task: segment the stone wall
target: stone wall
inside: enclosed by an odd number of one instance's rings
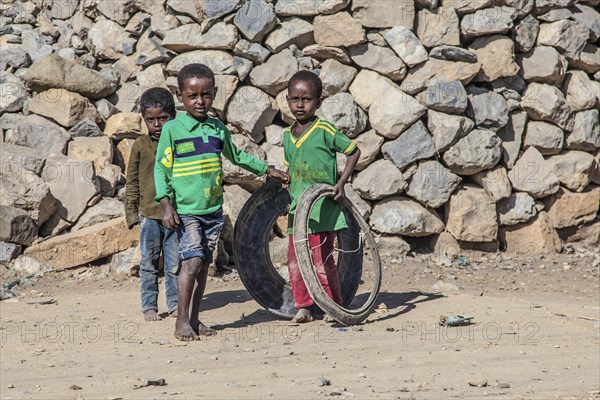
[[[360,144],[362,155],[348,190],[386,246],[404,250],[403,240],[425,237],[436,252],[443,246],[534,253],[560,250],[561,240],[599,244],[600,164],[600,65],[598,0],[441,0],[271,0],[167,0],[67,0],[2,1],[0,18],[1,72],[0,118],[2,135],[0,260],[6,262],[24,252],[61,268],[84,264],[135,246],[135,238],[122,223],[125,168],[133,140],[146,132],[136,107],[140,94],[149,87],[160,86],[176,90],[176,73],[189,62],[205,62],[216,74],[218,90],[213,111],[229,125],[236,145],[271,164],[283,166],[282,129],[293,121],[285,100],[286,80],[299,69],[317,70],[324,84],[324,102],[318,113]],[[230,249],[231,228],[241,204],[262,181],[226,162],[225,208],[228,221],[223,249]],[[54,250],[76,252],[71,256],[48,255]],[[124,239],[108,246],[116,234]]]

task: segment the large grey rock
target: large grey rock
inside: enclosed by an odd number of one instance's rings
[[[396,1],[392,4],[386,0],[353,0],[351,7],[353,16],[358,19],[363,26],[371,28],[387,28],[395,26],[403,26],[412,30],[415,13],[414,8],[414,2],[411,0],[400,0]]]
[[[135,62],[137,65],[146,66],[156,63],[162,63],[169,62],[173,56],[172,52],[162,46],[159,38],[150,34],[150,31],[146,31],[138,40],[136,46],[137,51],[134,56],[136,58]]]
[[[364,169],[376,159],[381,149],[384,139],[383,137],[377,134],[375,130],[372,129],[357,136],[354,140],[361,152],[359,159],[355,169],[359,171]]]
[[[458,141],[455,145],[451,147],[443,154],[442,158],[445,164],[455,173],[462,175],[472,175],[476,173],[490,168],[496,165],[500,159],[502,154],[501,145],[501,140],[494,132],[486,130],[475,129],[466,136]]]
[[[493,198],[497,202],[502,199],[509,197],[511,194],[511,188],[506,169],[500,166],[497,166],[489,170],[482,171],[472,176],[474,181],[485,190],[487,194]]]
[[[526,82],[534,82],[545,83],[553,85],[560,86],[561,82],[563,81],[568,64],[565,58],[557,52],[554,48],[545,46],[538,46],[528,53],[517,55],[517,63],[521,66],[520,74]]]
[[[573,55],[566,53],[567,60],[569,61],[569,65],[573,68],[577,68],[585,71],[591,74],[597,73],[600,69],[600,47],[591,43],[587,43],[579,54]]]
[[[362,69],[357,74],[349,88],[350,93],[352,94],[356,102],[365,110],[369,110],[373,102],[377,99],[384,93],[391,89],[399,90],[398,86],[389,79],[373,71],[366,69]]]
[[[529,147],[520,157],[508,175],[514,190],[526,192],[535,198],[542,198],[557,192],[560,184],[558,178],[552,171],[550,167],[538,150],[533,147]]]
[[[274,99],[259,89],[251,86],[245,86],[238,89],[231,99],[227,111],[227,121],[251,137],[253,141],[260,142],[264,136],[264,128],[272,123],[273,119],[277,113],[278,108]]]
[[[382,233],[420,237],[442,232],[444,229],[444,224],[441,220],[438,215],[422,206],[417,202],[404,197],[393,197],[382,201],[376,204],[373,209],[369,221],[372,228],[376,231]]]
[[[531,50],[535,45],[538,33],[539,33],[539,23],[532,15],[528,15],[520,21],[514,28],[513,33],[514,40],[518,50],[522,52],[527,52]]]
[[[466,112],[469,117],[474,120],[477,127],[486,128],[496,130],[506,125],[508,121],[509,112],[506,100],[503,96],[493,91],[488,91],[484,89],[472,88],[468,97],[468,106]]]
[[[107,18],[123,26],[126,25],[131,15],[132,9],[131,7],[126,7],[127,0],[112,0],[114,1],[103,2],[99,2],[97,6],[97,10],[101,13]]]
[[[113,197],[115,196],[117,184],[124,178],[120,167],[116,165],[112,164],[108,164],[101,168],[97,176],[98,181],[100,188],[100,195],[103,197]]]
[[[417,100],[430,109],[442,112],[458,114],[464,112],[467,106],[467,93],[460,81],[455,80],[448,82],[435,82],[429,85],[426,90],[418,94]]]
[[[155,12],[151,17],[150,27],[149,31],[161,38],[163,38],[169,30],[176,28],[182,24],[175,15],[168,13],[164,10],[160,10],[160,12]]]
[[[177,75],[180,70],[186,65],[193,63],[201,63],[206,65],[214,72],[212,73],[220,75],[227,74],[234,74],[235,70],[233,56],[226,52],[219,50],[196,50],[180,54],[168,63],[166,70],[170,75]]]
[[[508,32],[513,26],[517,14],[515,9],[511,7],[492,7],[479,10],[471,14],[468,14],[464,16],[461,22],[461,32],[466,38]]]
[[[347,12],[340,12],[333,15],[317,15],[313,21],[314,35],[315,42],[323,46],[346,47],[366,42],[365,32],[360,22],[354,18]]]
[[[32,30],[27,29],[22,31],[20,35],[21,41],[21,46],[28,54],[33,61],[38,60],[52,53],[54,48],[46,42],[44,37]]]
[[[565,152],[559,155],[548,158],[547,161],[562,185],[575,192],[582,192],[590,182],[596,166],[596,162],[593,155],[582,151],[578,151],[574,150]]]
[[[536,202],[528,193],[518,192],[513,194],[509,197],[501,200],[496,204],[496,208],[498,215],[498,220],[501,226],[509,226],[527,222],[537,215]]]
[[[139,85],[144,88],[159,87],[168,88],[164,74],[164,66],[161,64],[154,64],[137,73],[137,80]]]
[[[7,206],[15,207],[26,211],[28,214],[38,226],[42,224],[49,219],[56,209],[56,199],[51,195],[48,187],[42,179],[29,171],[19,170],[9,172],[4,170],[0,175],[0,188],[2,192],[0,199],[0,204]]]
[[[409,186],[407,190],[407,194],[430,208],[438,208],[447,202],[451,195],[458,186],[462,179],[453,173],[436,160],[429,160],[420,162],[415,173],[412,177]]]
[[[352,186],[362,198],[369,200],[377,200],[401,193],[405,189],[407,185],[400,170],[391,162],[387,160],[378,160],[372,164],[363,171],[359,172],[353,181]]]
[[[346,135],[352,138],[359,134],[366,128],[368,119],[366,114],[355,102],[350,93],[338,93],[325,99],[317,113],[319,116],[335,125],[337,129]]]
[[[275,96],[282,90],[287,87],[287,83],[293,74],[298,71],[298,63],[292,52],[288,49],[284,49],[283,51],[270,57],[266,63],[257,66],[251,71],[250,76],[253,85],[263,90],[273,96]]]
[[[124,28],[115,22],[110,20],[103,20],[94,24],[94,25],[88,32],[88,38],[90,39],[93,46],[93,55],[100,59],[117,60],[122,57],[128,44],[133,45],[136,40],[129,38],[128,32],[126,32]]]
[[[325,2],[318,0],[278,0],[275,6],[275,11],[278,16],[312,16],[320,14],[332,14],[344,8],[349,4],[349,0],[334,0]]]
[[[481,70],[476,79],[480,81],[490,82],[499,78],[512,76],[518,73],[519,67],[515,61],[514,50],[514,42],[506,36],[500,35],[494,35],[477,38],[470,46],[470,50],[475,52],[481,65]]]
[[[68,143],[67,157],[78,160],[88,160],[93,161],[96,172],[99,173],[102,168],[108,164],[112,163],[113,157],[113,146],[111,140],[108,136],[102,136],[98,137],[81,137],[75,138]]]
[[[310,45],[302,49],[303,56],[310,57],[320,61],[324,61],[330,59],[338,61],[345,64],[350,64],[351,61],[347,53],[344,49],[336,47],[328,46],[324,46],[317,44],[313,44],[315,45]]]
[[[594,151],[600,148],[600,130],[599,115],[600,113],[598,109],[582,111],[575,114],[573,128],[570,134],[566,138],[566,147],[570,149],[588,151]]]
[[[581,4],[577,4],[573,6],[573,13],[571,18],[588,28],[590,32],[590,37],[589,37],[592,42],[596,41],[597,42],[600,38],[600,14],[597,10],[592,7],[588,5]]]
[[[558,154],[562,149],[564,141],[564,135],[562,129],[552,124],[540,121],[529,121],[527,125],[527,130],[524,145],[526,147],[531,146],[535,147],[541,154],[546,155]]]
[[[491,0],[444,0],[441,4],[445,7],[449,7],[454,8],[459,15],[468,14],[487,7],[494,2]]]
[[[8,142],[18,145],[29,147],[37,150],[41,155],[56,154],[61,154],[65,151],[67,142],[70,138],[69,134],[61,127],[53,122],[34,114],[32,114],[19,121],[16,128],[13,132],[12,136]]]
[[[6,70],[7,66],[13,67],[15,70],[21,68],[28,68],[31,64],[31,59],[27,53],[19,45],[7,43],[3,45],[2,49],[0,51],[0,59],[1,57],[0,66],[2,71]]]
[[[236,26],[222,22],[218,22],[204,33],[200,24],[187,24],[168,31],[166,33],[161,45],[166,48],[180,53],[192,50],[201,49],[230,49],[235,45],[239,38]]]
[[[240,39],[236,44],[233,50],[234,54],[235,54],[248,59],[256,63],[261,64],[267,59],[270,54],[269,50],[258,43],[253,43],[248,41],[244,39]]]
[[[572,13],[569,9],[564,8],[554,9],[547,12],[541,15],[536,16],[540,21],[547,22],[554,22],[565,19],[571,19]]]
[[[45,156],[35,149],[18,145],[7,143],[2,143],[0,150],[0,158],[3,164],[1,171],[2,174],[24,175],[30,173],[40,176],[45,160]]]
[[[26,212],[17,208],[3,205],[0,205],[0,241],[14,243],[26,246],[30,245],[37,237],[38,229],[36,225]]]
[[[293,44],[299,48],[303,48],[307,46],[315,43],[313,32],[313,26],[308,22],[300,18],[293,18],[284,21],[271,32],[265,41],[265,45],[273,52],[276,53]]]
[[[0,114],[7,112],[14,112],[21,111],[27,97],[26,89],[21,80],[16,76],[8,72],[2,71],[0,74],[0,90],[2,94],[0,97]]]
[[[593,108],[598,102],[600,90],[599,86],[590,80],[588,76],[584,71],[573,70],[566,73],[563,85],[562,90],[566,97],[567,104],[575,111],[580,111]]]
[[[526,223],[507,227],[500,229],[499,234],[499,238],[506,251],[511,253],[529,257],[536,255],[541,255],[552,254],[561,250],[560,239],[549,218],[547,213],[542,211],[534,218]]]
[[[531,119],[551,122],[566,130],[571,130],[573,126],[572,110],[567,103],[561,91],[557,88],[548,84],[530,83],[523,95],[521,103],[522,107]]]
[[[218,89],[213,104],[213,109],[218,113],[221,118],[224,118],[224,114],[228,104],[236,89],[240,80],[236,76],[228,75],[215,75],[215,83]]]
[[[469,242],[490,242],[497,240],[498,230],[498,226],[496,212],[496,205],[494,199],[485,192],[485,190],[469,185],[463,185],[451,196],[446,208],[447,221],[446,224],[446,230],[457,240]]]
[[[88,118],[83,119],[68,131],[72,138],[81,137],[95,137],[102,136],[103,133],[95,122]]]
[[[47,15],[49,18],[66,19],[70,19],[77,10],[80,2],[74,2],[70,0],[53,0],[49,5]]]
[[[584,47],[589,36],[589,30],[584,26],[577,22],[568,20],[562,20],[554,22],[541,24],[537,40],[538,45],[543,45],[552,46],[571,56],[577,56]]]
[[[435,58],[448,61],[457,61],[471,63],[477,63],[477,54],[473,52],[463,48],[455,46],[444,45],[440,45],[435,47],[430,51],[429,56]]]
[[[544,200],[545,211],[547,210],[550,221],[555,228],[565,228],[580,225],[595,220],[600,204],[600,187],[593,187],[581,193],[574,193],[561,187],[556,194]]]
[[[543,14],[553,9],[568,8],[573,4],[573,0],[536,0],[535,8],[534,12],[538,15]]]
[[[422,44],[426,47],[432,47],[444,45],[455,46],[459,46],[460,42],[459,19],[454,8],[441,7],[436,10],[429,11],[424,9],[418,12],[417,35]]]
[[[54,88],[62,88],[72,92],[75,92],[91,99],[99,99],[107,96],[115,91],[117,87],[114,83],[105,78],[97,72],[83,66],[62,58],[56,54],[52,54],[37,61],[27,70],[24,79],[33,90],[40,92]]]
[[[405,27],[401,26],[397,26],[384,32],[384,38],[397,55],[401,58],[404,63],[410,67],[420,64],[428,59],[427,51],[412,31]]]
[[[434,58],[430,58],[427,62],[410,70],[406,77],[402,82],[401,89],[407,93],[414,94],[422,90],[426,87],[435,82],[448,82],[458,80],[464,85],[468,84],[479,73],[481,65],[477,63],[451,62]]]
[[[406,67],[402,61],[391,49],[384,47],[374,45],[370,43],[366,43],[349,47],[349,54],[353,61],[362,68],[371,69],[393,80],[400,80],[404,78],[406,74]]]
[[[521,19],[525,17],[532,11],[535,4],[535,0],[500,0],[495,2],[493,4],[511,7],[515,9],[517,14],[517,19]]]
[[[61,218],[69,222],[75,222],[85,210],[90,202],[94,200],[99,191],[99,184],[97,180],[92,161],[72,159],[61,155],[50,155],[47,160],[42,173],[42,177],[48,186],[52,195],[57,199],[57,212]]]
[[[380,134],[385,137],[392,139],[396,138],[423,115],[428,110],[416,100],[399,89],[390,88],[377,96],[369,109],[369,121],[372,127]]]
[[[431,110],[428,110],[427,115],[427,127],[432,136],[436,152],[440,153],[446,150],[460,139],[468,134],[474,127],[475,123],[466,117],[446,114]]]
[[[243,36],[248,40],[252,42],[259,42],[274,28],[277,23],[277,18],[275,13],[269,4],[262,0],[250,0],[243,5],[237,12],[233,21]]]
[[[413,162],[432,157],[435,153],[435,149],[430,135],[421,121],[418,121],[395,140],[385,143],[382,147],[382,151],[385,158],[393,162],[401,170]]]
[[[100,122],[101,118],[94,106],[88,99],[76,93],[68,91],[64,89],[52,89],[36,94],[33,98],[29,106],[29,111],[50,119],[67,128],[71,128],[84,119],[90,119],[96,122]]]
[[[350,66],[345,65],[335,60],[331,59],[322,63],[319,76],[322,81],[323,87],[323,96],[327,97],[347,90],[357,73],[356,69]]]
[[[78,219],[76,224],[71,228],[71,232],[73,232],[84,228],[116,218],[125,216],[125,208],[123,203],[117,199],[109,198],[104,198],[95,205],[86,210],[84,214]]]

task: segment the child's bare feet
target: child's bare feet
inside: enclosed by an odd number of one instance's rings
[[[143,313],[144,317],[144,319],[146,322],[153,321],[158,321],[163,319],[158,315],[158,314],[156,310],[148,310]]]
[[[197,340],[198,336],[191,326],[189,322],[183,319],[177,318],[176,323],[176,328],[174,334],[176,338],[182,341],[188,341]]]
[[[194,328],[194,330],[198,335],[207,336],[212,336],[217,334],[217,332],[213,329],[209,327],[208,327],[198,320],[196,320],[191,322],[191,324]]]
[[[326,313],[323,317],[323,321],[326,322],[330,323],[335,322],[337,321],[334,318],[327,314]]]
[[[306,308],[300,308],[297,313],[291,321],[293,323],[304,323],[313,321],[313,318],[311,312]]]

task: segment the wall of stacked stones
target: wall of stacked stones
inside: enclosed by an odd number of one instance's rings
[[[148,87],[161,86],[176,91],[176,73],[187,63],[202,62],[215,71],[218,90],[213,111],[229,125],[236,145],[271,164],[283,166],[282,132],[293,120],[285,101],[286,81],[301,68],[318,72],[324,84],[324,100],[318,114],[359,143],[362,154],[348,190],[389,253],[406,252],[407,242],[424,243],[443,253],[449,247],[531,253],[561,250],[561,242],[580,241],[591,245],[599,243],[600,165],[599,109],[600,105],[600,29],[599,0],[271,0],[161,0],[4,0],[0,6],[2,160],[0,250],[3,263],[25,253],[13,263],[26,269],[35,260],[61,269],[113,255],[113,262],[128,260],[137,239],[137,231],[128,231],[122,218],[126,166],[133,140],[146,132],[136,108],[139,96]],[[230,250],[231,227],[242,204],[262,181],[225,161],[225,210],[229,220],[220,253]]]

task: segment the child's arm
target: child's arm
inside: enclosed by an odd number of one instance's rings
[[[170,230],[175,230],[180,222],[179,217],[171,202],[174,196],[173,190],[170,184],[172,176],[173,160],[173,151],[170,134],[168,129],[164,127],[159,140],[156,156],[154,171],[154,176],[156,191],[155,201],[159,202],[163,215],[162,221],[164,226]]]
[[[136,141],[132,147],[130,158],[128,162],[126,176],[125,208],[126,216],[126,222],[129,229],[131,229],[138,221],[138,215],[140,198],[139,181],[139,172],[140,152]]]
[[[355,151],[348,156],[346,164],[343,172],[338,181],[334,187],[334,199],[338,201],[343,201],[345,197],[344,187],[346,183],[352,174],[359,159],[361,153],[360,148],[356,147]]]
[[[259,176],[263,175],[266,173],[268,177],[271,177],[282,182],[289,182],[289,176],[285,173],[270,166],[236,147],[231,140],[231,136],[227,128],[224,126],[223,155],[233,163]]]

